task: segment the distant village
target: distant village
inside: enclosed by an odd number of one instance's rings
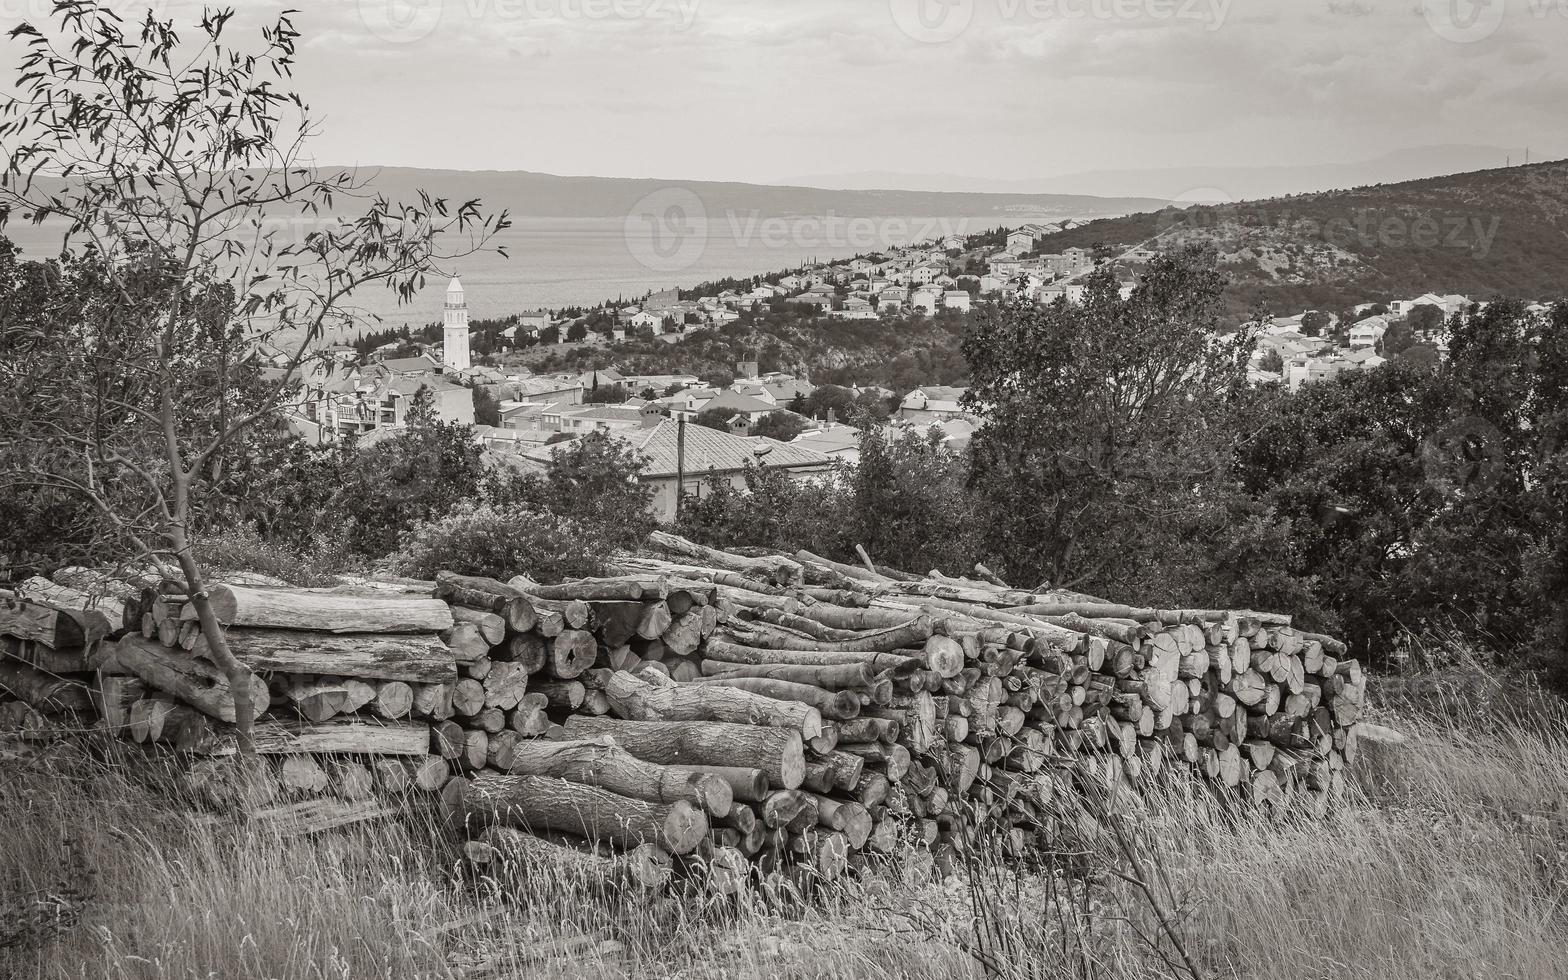
[[[857,458],[860,431],[834,411],[808,412],[816,388],[808,378],[760,370],[757,361],[736,364],[732,383],[719,388],[691,374],[637,375],[610,369],[547,375],[474,363],[468,307],[462,283],[453,277],[445,294],[441,345],[428,345],[416,356],[396,356],[403,345],[390,343],[362,358],[353,347],[334,347],[309,369],[290,425],[311,444],[328,444],[352,437],[365,444],[401,430],[416,395],[425,390],[438,419],[469,425],[491,456],[522,468],[544,468],[558,443],[597,432],[622,440],[649,461],[643,479],[656,487],[655,509],[664,519],[673,519],[678,485],[694,496],[714,476],[740,485],[748,466],[763,466],[804,479]],[[629,333],[675,343],[696,332],[723,326],[765,305],[799,304],[813,316],[861,320],[897,315],[969,314],[976,299],[1082,302],[1085,275],[1109,261],[1125,298],[1136,287],[1138,273],[1156,253],[1145,245],[1100,258],[1082,247],[1042,254],[1038,243],[1062,225],[1034,224],[988,236],[991,245],[954,237],[761,278],[750,289],[682,299],[677,289],[655,293],[634,304],[610,304],[570,319],[539,311],[522,314],[507,328],[509,341],[557,338],[576,324],[605,323],[603,342],[623,341]],[[1471,304],[1465,296],[1426,294],[1408,300],[1356,306],[1347,330],[1336,314],[1313,310],[1250,324],[1259,342],[1248,373],[1253,383],[1303,384],[1386,363],[1385,339],[1396,326],[1405,328],[1404,344],[1427,344],[1439,358],[1448,350],[1444,327],[1449,317]],[[962,387],[927,385],[897,393],[872,386],[848,388],[852,402],[880,404],[893,427],[921,431],[957,450],[966,446],[980,418],[965,402]],[[476,424],[475,391],[483,389],[498,405],[498,424]],[[793,421],[771,427],[765,420],[783,416]]]

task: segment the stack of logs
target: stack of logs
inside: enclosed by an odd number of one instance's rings
[[[949,854],[964,846],[980,822],[1013,853],[1023,853],[1086,780],[1138,787],[1182,769],[1257,805],[1326,808],[1340,793],[1355,752],[1364,678],[1338,641],[1296,629],[1286,616],[1239,610],[1171,610],[1125,606],[1074,593],[1012,590],[982,569],[965,580],[841,564],[809,554],[731,554],[656,532],[650,554],[617,556],[606,576],[552,585],[442,573],[432,582],[366,582],[325,590],[213,585],[208,593],[235,657],[254,671],[252,695],[261,711],[253,736],[268,777],[231,764],[234,711],[226,677],[212,664],[193,608],[175,582],[118,590],[119,605],[92,606],[67,583],[36,582],[5,602],[0,683],[34,715],[73,718],[91,712],[133,740],[202,757],[193,773],[217,792],[232,792],[232,772],[245,769],[247,802],[332,797],[351,805],[412,790],[437,792],[476,864],[512,859],[609,867],[628,880],[652,887],[677,874],[729,893],[757,874],[828,879],[916,840]]]
[[[551,679],[549,743],[532,743],[507,766],[494,764],[449,784],[443,798],[476,836],[469,850],[478,861],[541,844],[518,831],[591,837],[612,853],[632,852],[634,878],[654,864],[698,867],[719,888],[743,880],[745,867],[831,878],[872,854],[893,850],[902,829],[941,852],[958,849],[980,814],[1010,850],[1020,854],[1059,811],[1055,801],[1087,779],[1138,786],[1182,768],[1259,805],[1326,807],[1344,789],[1343,767],[1354,759],[1363,685],[1361,670],[1338,641],[1292,628],[1287,616],[1246,611],[1138,609],[1068,592],[1023,593],[989,577],[962,580],[839,564],[809,554],[740,556],[655,533],[661,557],[620,557],[611,577],[556,586],[548,598],[587,601],[599,648],[593,667],[576,675],[582,697],[561,698]],[[718,609],[717,624],[690,653],[654,627],[679,617],[658,612],[659,602],[675,597]],[[468,595],[443,587],[448,599],[481,607],[501,600],[469,580]],[[619,606],[605,600],[617,588],[626,590]]]

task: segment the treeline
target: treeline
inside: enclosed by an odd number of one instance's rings
[[[959,576],[981,563],[1020,587],[1050,586],[1165,605],[1285,610],[1304,625],[1346,637],[1374,662],[1395,656],[1406,638],[1461,635],[1516,661],[1559,670],[1564,664],[1568,570],[1568,304],[1542,316],[1504,299],[1452,319],[1449,357],[1441,363],[1407,359],[1290,390],[1245,382],[1254,339],[1244,331],[1218,341],[1226,284],[1209,253],[1189,251],[1155,260],[1138,289],[1124,301],[1108,272],[1093,275],[1083,304],[991,306],[976,312],[962,341],[972,403],[987,419],[961,452],[920,431],[900,435],[841,388],[841,416],[865,425],[858,464],[830,480],[796,481],[769,467],[749,471],[740,489],[715,480],[684,506],[682,533],[716,545],[799,549],[855,562],[857,544],[883,564]],[[436,421],[421,404],[404,430],[366,446],[308,447],[279,429],[261,429],[213,461],[195,521],[198,541],[211,555],[242,538],[315,570],[376,565],[425,576],[435,568],[554,577],[591,571],[618,547],[634,547],[648,528],[639,459],[604,436],[564,444],[543,474],[518,473],[504,457],[486,458],[468,428]],[[90,508],[46,487],[0,487],[0,543],[14,576],[82,561],[116,561],[125,546]]]
[[[632,337],[606,348],[582,348],[549,354],[531,365],[538,373],[575,372],[614,367],[631,374],[689,374],[727,385],[739,361],[758,361],[762,371],[781,371],[807,377],[815,384],[874,385],[902,393],[924,384],[964,384],[968,371],[959,345],[969,325],[970,315],[945,310],[934,317],[913,315],[864,320],[834,319],[806,313],[798,306],[776,301],[757,311],[743,312],[738,321],[721,327],[695,329],[675,346],[653,337]]]
[[[857,542],[888,566],[959,574],[981,562],[1021,587],[1051,584],[1115,600],[1138,595],[1167,605],[1288,610],[1307,626],[1347,637],[1361,654],[1382,662],[1404,655],[1408,642],[1458,636],[1517,661],[1563,671],[1568,587],[1568,445],[1568,305],[1543,318],[1506,299],[1453,318],[1450,358],[1439,365],[1407,359],[1289,391],[1280,385],[1251,389],[1244,379],[1252,338],[1214,341],[1225,288],[1209,254],[1190,252],[1155,262],[1141,288],[1123,302],[1108,275],[1096,274],[1083,307],[1004,306],[982,313],[964,344],[972,375],[971,402],[987,416],[967,452],[955,452],[917,433],[898,437],[874,428],[864,436],[859,467],[829,485],[799,484],[767,470],[748,474],[746,493],[715,484],[687,510],[685,533],[710,543],[810,550],[854,562]]]

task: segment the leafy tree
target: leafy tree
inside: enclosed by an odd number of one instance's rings
[[[683,505],[679,532],[694,540],[720,547],[750,546],[792,551],[804,548],[835,559],[852,558],[853,541],[847,539],[853,524],[852,501],[839,476],[808,480],[792,479],[786,472],[748,462],[741,476],[741,486],[735,487],[731,475],[710,474],[697,498],[688,498]]]
[[[619,383],[596,386],[585,395],[584,401],[591,404],[622,404],[628,400],[628,394],[624,385]]]
[[[1444,321],[1443,309],[1430,304],[1421,304],[1414,307],[1407,316],[1407,321],[1411,330],[1417,338],[1428,337],[1441,328]]]
[[[421,387],[405,418],[405,427],[396,434],[352,455],[328,508],[343,521],[342,534],[346,546],[357,553],[373,557],[389,554],[396,548],[401,534],[409,527],[438,518],[460,500],[473,493],[485,475],[481,449],[473,438],[471,426],[439,420],[435,415],[429,390]]]
[[[192,36],[150,12],[131,30],[106,4],[85,0],[55,0],[51,24],[22,23],[9,32],[25,49],[10,98],[0,105],[0,221],[53,219],[65,228],[60,265],[72,282],[44,328],[8,320],[0,324],[0,418],[0,480],[75,496],[93,506],[106,535],[147,557],[179,565],[213,658],[231,681],[242,752],[250,753],[249,671],[232,656],[208,601],[196,546],[211,490],[253,426],[283,409],[323,333],[355,326],[352,298],[364,286],[389,288],[404,301],[416,294],[430,265],[477,248],[507,224],[505,217],[484,218],[473,201],[456,208],[422,193],[412,206],[374,197],[360,218],[336,218],[343,200],[366,197],[364,179],[347,170],[311,170],[304,144],[314,127],[303,99],[275,84],[291,75],[298,35],[287,12],[276,17],[253,49],[231,44],[225,32],[233,11],[206,12]],[[281,350],[280,369],[263,371],[254,351]],[[468,238],[457,254],[439,246],[447,232]]]
[[[545,345],[551,345],[559,343],[561,339],[561,332],[558,326],[553,325],[540,329],[538,337],[539,343]]]
[[[1393,358],[1411,347],[1415,342],[1415,338],[1409,324],[1405,321],[1394,321],[1386,330],[1378,345],[1382,357]]]
[[[1018,304],[983,308],[963,346],[973,373],[966,404],[985,411],[985,421],[972,440],[972,489],[982,509],[986,550],[999,557],[1004,578],[1094,590],[1114,587],[1120,574],[1159,546],[1155,535],[1174,531],[1190,514],[1206,486],[1224,480],[1237,399],[1246,389],[1246,367],[1254,342],[1245,330],[1228,340],[1217,340],[1224,279],[1213,267],[1213,256],[1189,248],[1157,257],[1128,299],[1120,299],[1116,278],[1105,268],[1088,275],[1082,306]]]
[[[1302,333],[1309,337],[1320,337],[1331,323],[1329,314],[1322,311],[1313,310],[1305,313],[1302,319]]]
[[[472,396],[474,415],[476,424],[498,427],[502,424],[500,402],[488,389],[481,385],[475,385],[472,389]]]
[[[800,416],[787,411],[774,411],[762,417],[751,429],[751,434],[755,436],[764,436],[786,442],[790,441],[806,430],[808,426],[807,421]]]
[[[592,530],[606,555],[617,549],[631,549],[641,544],[653,527],[649,511],[654,489],[638,479],[647,462],[624,441],[598,431],[556,446],[543,476],[510,472],[492,473],[484,482],[482,493],[485,500],[499,507],[517,506],[554,513]]]
[[[565,338],[567,342],[575,343],[585,340],[587,336],[587,327],[585,323],[579,320],[569,325],[566,332]]]
[[[735,414],[725,409],[713,408],[698,412],[691,420],[694,424],[725,432],[730,432],[729,421]]]
[[[885,426],[869,426],[860,434],[859,461],[850,476],[857,538],[878,563],[921,573],[936,567],[953,576],[965,572],[978,560],[979,519],[967,487],[968,468],[964,454],[945,447],[938,432],[909,431],[899,434]]]
[[[1260,370],[1279,374],[1283,374],[1285,367],[1284,360],[1279,350],[1271,348],[1263,353],[1259,363]]]

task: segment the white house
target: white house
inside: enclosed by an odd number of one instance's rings
[[[957,310],[963,312],[970,312],[972,305],[971,295],[965,290],[948,290],[942,294],[942,305],[944,309]]]

